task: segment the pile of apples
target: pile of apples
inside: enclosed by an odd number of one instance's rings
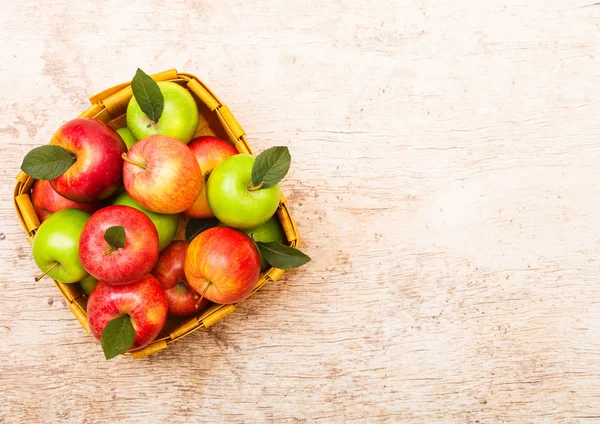
[[[271,265],[284,270],[300,266],[311,260],[306,254],[284,244],[285,236],[275,213],[279,205],[280,195],[278,183],[287,173],[291,160],[287,147],[273,147],[256,156],[241,154],[228,142],[212,136],[193,138],[198,126],[199,114],[196,102],[188,90],[174,82],[156,82],[139,68],[132,82],[133,94],[126,111],[127,127],[115,130],[97,119],[77,118],[62,125],[47,145],[35,148],[25,156],[21,169],[36,180],[31,193],[32,202],[41,223],[32,242],[32,255],[41,272],[36,281],[47,275],[60,282],[79,284],[88,296],[87,312],[91,333],[100,341],[106,358],[145,347],[155,339],[164,327],[168,315],[187,316],[197,314],[210,302],[228,304],[240,302],[248,296],[257,284],[261,271]],[[187,222],[186,240],[174,240],[180,222]]]

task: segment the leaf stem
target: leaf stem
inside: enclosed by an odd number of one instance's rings
[[[147,169],[147,165],[137,161],[133,160],[128,157],[126,153],[123,153],[122,156],[121,156],[124,161],[129,163],[140,167],[144,169]]]
[[[35,280],[36,282],[40,280],[45,276],[57,266],[59,265],[59,263],[58,261],[54,261],[54,263],[45,271],[39,275],[35,277]]]
[[[264,181],[262,182],[256,186],[252,185],[253,184],[249,185],[247,189],[250,191],[254,191],[262,189],[265,184]]]
[[[105,256],[110,254],[115,251],[119,249],[118,248],[114,246],[112,246],[104,252],[104,254]]]

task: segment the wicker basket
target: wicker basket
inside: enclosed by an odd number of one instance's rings
[[[199,108],[200,120],[195,136],[214,135],[231,142],[240,153],[253,153],[245,138],[243,130],[227,107],[195,76],[172,69],[152,76],[156,81],[170,81],[180,84],[191,92]],[[183,318],[170,317],[161,333],[154,342],[144,348],[125,355],[138,359],[164,349],[172,343],[186,336],[200,328],[208,328],[234,311],[237,304],[224,305],[211,304],[195,316]],[[92,106],[79,116],[96,119],[106,122],[115,129],[125,127],[125,112],[132,93],[130,83],[124,83],[108,89],[90,98]],[[17,181],[14,193],[14,201],[17,215],[31,243],[40,223],[31,202],[30,193],[35,179],[21,171],[16,177]],[[87,298],[79,284],[66,284],[54,281],[75,316],[85,330],[90,333],[87,320]],[[288,246],[298,247],[301,242],[297,227],[289,212],[285,196],[281,194],[280,204],[277,213],[286,237]],[[262,274],[252,294],[259,290],[266,282],[278,280],[285,271],[272,267]],[[179,230],[176,238],[182,238]]]

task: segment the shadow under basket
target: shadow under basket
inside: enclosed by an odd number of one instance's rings
[[[155,81],[170,81],[181,85],[191,93],[197,104],[200,116],[197,130],[194,137],[212,135],[228,141],[233,144],[239,153],[253,153],[245,138],[244,131],[226,106],[196,77],[187,73],[179,73],[174,69],[152,75]],[[200,328],[208,328],[234,311],[237,304],[222,305],[218,304],[210,304],[195,316],[182,318],[170,316],[163,330],[153,342],[144,348],[123,355],[131,356],[136,359],[145,357],[166,348],[171,344]],[[130,83],[124,83],[108,89],[90,98],[91,106],[78,117],[92,118],[105,122],[113,128],[118,129],[126,126],[125,114],[128,103],[133,94]],[[31,243],[40,224],[39,220],[32,205],[30,195],[35,179],[21,171],[16,177],[17,181],[14,193],[14,202],[17,215]],[[66,284],[53,280],[75,316],[85,330],[90,333],[87,317],[87,298],[79,283]],[[282,192],[279,206],[276,213],[284,231],[288,246],[299,247],[300,237],[297,227],[289,212],[285,196]],[[272,267],[261,274],[258,282],[251,295],[257,292],[266,282],[278,280],[285,271]],[[176,239],[183,239],[186,219],[180,219],[180,227]]]

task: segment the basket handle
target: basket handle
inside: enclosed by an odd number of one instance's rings
[[[104,90],[96,94],[89,98],[90,103],[93,105],[103,102],[112,95],[125,88],[131,86],[131,81],[123,83]],[[152,74],[151,77],[156,81],[162,81],[175,79],[178,77],[178,73],[176,69],[170,69],[156,74]]]

